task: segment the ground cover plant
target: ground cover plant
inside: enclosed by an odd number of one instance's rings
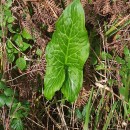
[[[130,130],[130,2],[127,0],[25,0],[1,0],[0,3],[0,130],[72,130],[108,130],[113,129],[118,130]]]
[[[46,74],[44,78],[45,84],[44,82],[45,91],[44,89],[44,94],[48,99],[52,99],[52,97],[57,90],[62,89],[62,92],[68,101],[73,102],[74,102],[77,97],[81,87],[82,87],[83,75],[83,66],[89,54],[89,42],[87,32],[85,28],[85,21],[84,12],[81,4],[79,0],[75,0],[73,3],[68,6],[58,20],[56,24],[56,30],[53,35],[51,42],[48,45],[46,49],[46,59],[47,61]]]

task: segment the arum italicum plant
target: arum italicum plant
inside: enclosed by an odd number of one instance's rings
[[[51,41],[47,44],[45,55],[46,53],[46,59],[47,63],[46,72],[44,79],[44,95],[47,99],[51,100],[54,95],[56,91],[61,90],[64,96],[69,102],[74,102],[77,97],[82,86],[83,78],[83,66],[89,55],[89,44],[88,35],[85,26],[85,16],[83,8],[80,2],[80,0],[74,0],[64,11],[56,23],[56,30],[53,35]]]

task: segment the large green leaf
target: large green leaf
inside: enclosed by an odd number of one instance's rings
[[[25,42],[23,42],[23,47],[20,48],[21,51],[26,51],[30,46],[31,45]]]
[[[12,119],[11,122],[11,126],[12,130],[23,130],[24,128],[23,129],[23,124],[21,119]]]
[[[0,81],[0,89],[4,89],[3,90],[8,87],[6,85],[3,81]]]
[[[6,105],[9,107],[11,107],[12,104],[14,99],[13,97],[7,97],[5,101]]]
[[[46,59],[47,63],[46,74],[44,78],[44,85],[45,89],[44,90],[44,94],[47,99],[52,99],[56,91],[60,90],[62,87],[62,92],[68,101],[73,102],[77,97],[80,90],[82,86],[83,76],[83,66],[89,54],[89,45],[88,36],[87,32],[85,28],[85,18],[84,11],[80,2],[80,0],[74,0],[64,11],[63,13],[58,20],[56,24],[56,30],[54,33],[50,42],[47,46],[46,51]]]
[[[13,39],[18,46],[18,47],[22,48],[23,46],[23,40],[21,35],[19,34],[15,34],[13,38]]]
[[[32,37],[26,29],[24,28],[22,32],[22,36],[26,39],[30,39],[28,40],[32,39]]]
[[[24,70],[26,67],[26,60],[23,58],[21,57],[16,60],[16,65],[19,69]]]
[[[13,96],[14,95],[14,91],[10,88],[6,88],[4,91],[4,94],[7,96]]]
[[[83,78],[83,74],[82,70],[76,69],[78,68],[70,67],[69,66],[67,73],[66,71],[66,76],[65,81],[62,88],[62,92],[68,101],[74,101],[72,100],[76,99],[82,85]]]
[[[5,101],[7,97],[3,94],[0,94],[0,107],[3,107],[5,105]]]

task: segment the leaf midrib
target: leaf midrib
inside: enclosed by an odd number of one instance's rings
[[[75,24],[73,24],[73,20],[71,18],[72,23],[72,27],[70,29],[69,35],[67,35],[68,39],[67,50],[65,57],[65,65],[67,65],[68,61],[68,56],[69,44],[72,44],[70,43],[71,37],[71,35],[72,29]]]

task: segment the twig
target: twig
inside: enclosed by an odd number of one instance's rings
[[[45,127],[39,124],[33,120],[28,117],[26,117],[26,118],[38,126],[44,129],[45,129]]]
[[[61,103],[62,113],[58,105],[56,103],[57,107],[58,113],[61,119],[62,123],[65,128],[65,130],[69,130],[68,129],[66,122],[64,118],[63,105]]]
[[[36,69],[38,70],[33,70],[25,73],[21,75],[16,77],[16,78],[9,80],[6,81],[6,83],[11,82],[21,77],[26,75],[27,74],[38,71],[39,71],[43,69]]]

